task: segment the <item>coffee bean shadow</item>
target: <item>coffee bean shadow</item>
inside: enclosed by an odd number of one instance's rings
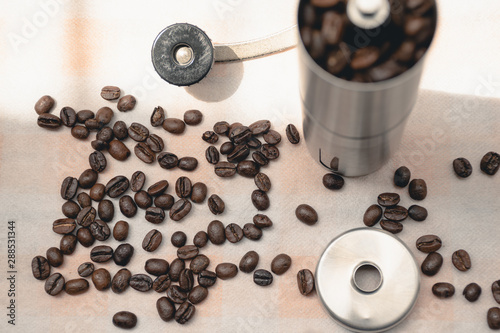
[[[234,62],[215,63],[207,76],[198,83],[185,88],[188,93],[197,99],[207,102],[220,102],[232,96],[236,92],[240,85],[243,77],[244,69],[242,61],[236,61]]]

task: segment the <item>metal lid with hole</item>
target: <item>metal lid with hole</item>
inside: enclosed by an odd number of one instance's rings
[[[416,302],[420,286],[420,276],[417,262],[407,246],[400,240],[391,234],[380,229],[360,228],[348,231],[338,236],[329,244],[319,260],[316,272],[316,288],[321,301],[327,312],[341,325],[348,329],[359,332],[380,332],[390,329],[402,321],[410,312]],[[356,280],[356,273],[359,268],[368,266],[374,268],[380,272],[380,282],[370,290],[363,290]]]

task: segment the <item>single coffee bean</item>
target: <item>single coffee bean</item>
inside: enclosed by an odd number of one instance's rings
[[[260,165],[250,160],[244,160],[240,162],[239,162],[237,166],[237,173],[241,175],[248,178],[252,178],[256,176],[259,172],[260,169]]]
[[[148,252],[152,252],[156,250],[160,245],[162,241],[162,236],[161,232],[155,229],[154,229],[150,231],[149,231],[144,238],[142,244],[142,248]]]
[[[109,222],[113,219],[114,215],[114,206],[113,204],[110,200],[106,199],[99,202],[98,207],[98,214],[101,220],[105,222]]]
[[[199,248],[205,247],[208,241],[208,234],[204,231],[200,231],[198,232],[197,232],[193,239],[193,244]]]
[[[199,251],[199,250],[196,246],[192,245],[185,245],[177,250],[177,255],[179,259],[185,260],[192,259],[198,255]]]
[[[179,287],[184,291],[188,292],[192,290],[194,285],[194,278],[193,271],[190,269],[186,269],[182,270],[180,275],[179,278]]]
[[[32,259],[31,268],[32,266],[32,271],[34,278],[40,280],[44,280],[48,278],[50,274],[51,269],[49,263],[45,257],[41,256],[37,256]]]
[[[276,145],[280,143],[281,141],[281,136],[278,132],[273,130],[269,130],[267,133],[263,134],[263,137],[266,142],[271,145]]]
[[[34,107],[36,113],[40,115],[45,113],[50,112],[55,103],[54,99],[50,96],[48,95],[44,95],[37,101]]]
[[[251,137],[252,136],[252,132],[248,127],[244,126],[240,126],[230,129],[229,136],[229,138],[234,144],[238,145],[246,143]]]
[[[220,154],[227,155],[231,153],[234,150],[235,146],[232,142],[228,141],[228,142],[223,143],[220,148]]]
[[[297,274],[297,282],[299,291],[302,295],[306,296],[310,294],[315,288],[315,282],[313,274],[309,269],[301,269]]]
[[[409,193],[411,198],[415,200],[424,200],[427,194],[427,187],[425,181],[422,179],[414,179],[410,182],[409,189]]]
[[[98,245],[100,246],[96,246],[91,250],[90,255],[90,259],[94,262],[101,263],[109,261],[113,256],[113,252],[114,252],[112,248],[106,245]]]
[[[60,118],[58,116],[51,114],[47,113],[43,113],[39,115],[37,122],[38,126],[48,129],[55,129],[61,126],[62,123]],[[71,131],[73,135],[73,132],[74,126]]]
[[[126,112],[131,110],[135,107],[136,103],[136,100],[134,96],[130,95],[126,95],[122,97],[121,97],[118,102],[117,104],[117,108],[119,111]]]
[[[278,158],[279,156],[279,152],[278,148],[272,145],[267,144],[263,144],[260,150],[260,151],[263,155],[265,157],[269,160],[274,160]]]
[[[104,241],[108,239],[111,233],[109,226],[104,222],[101,220],[95,220],[90,226],[89,228],[94,238],[99,241]]]
[[[168,322],[174,319],[176,310],[175,306],[166,296],[159,298],[156,303],[156,305],[157,311],[160,317],[163,321]]]
[[[157,153],[161,152],[164,148],[165,146],[162,138],[155,134],[150,134],[148,138],[146,139],[146,143],[153,152]]]
[[[176,118],[166,118],[163,123],[162,125],[165,130],[170,133],[175,134],[181,134],[184,132],[186,124],[181,120]]]
[[[480,297],[482,290],[480,286],[476,283],[470,283],[464,288],[463,293],[464,297],[470,302],[475,302]]]
[[[296,217],[302,222],[308,225],[314,225],[318,220],[318,215],[316,211],[310,206],[306,204],[301,204],[296,208],[295,213]]]
[[[106,193],[105,187],[104,185],[100,183],[95,183],[91,188],[89,192],[89,196],[90,196],[92,200],[97,201],[101,201],[104,197]]]
[[[400,233],[403,229],[403,224],[399,222],[387,220],[381,220],[380,223],[381,228],[384,230],[394,234]]]
[[[95,151],[89,155],[89,163],[92,170],[96,172],[100,172],[104,171],[107,165],[107,162],[105,157],[102,153],[98,151]]]
[[[134,141],[141,142],[145,141],[148,137],[149,135],[149,131],[144,125],[135,122],[130,125],[128,129],[128,133],[129,137],[133,139]]]
[[[393,206],[395,207],[390,207],[385,209],[384,213],[384,217],[389,220],[398,222],[402,221],[406,219],[408,215],[408,211],[405,207],[399,206]]]
[[[394,181],[395,185],[402,188],[407,186],[410,181],[411,176],[411,172],[410,171],[407,167],[403,166],[402,166],[396,170],[394,177]]]
[[[128,136],[128,128],[125,122],[121,121],[118,121],[114,123],[113,128],[113,133],[116,139],[121,140],[123,140],[127,138]]]
[[[500,304],[500,280],[498,280],[494,282],[493,283],[491,288],[493,296],[496,302]]]
[[[144,267],[145,271],[149,274],[156,276],[167,274],[167,273],[169,269],[169,264],[166,260],[162,259],[153,258],[147,260]]]
[[[152,196],[158,196],[163,194],[167,189],[169,185],[168,181],[166,180],[160,180],[152,185],[148,188],[147,193]]]
[[[269,161],[260,151],[256,151],[252,153],[252,158],[255,162],[261,166],[264,166],[268,164],[269,162]]]
[[[147,191],[141,190],[134,195],[134,200],[138,207],[140,207],[142,209],[146,209],[152,206],[153,201],[152,197],[146,192]]]
[[[455,292],[455,289],[453,285],[449,283],[444,282],[440,282],[433,285],[432,290],[433,294],[439,298],[448,298],[453,296]]]
[[[198,285],[193,288],[189,294],[188,299],[192,304],[198,304],[202,302],[208,295],[208,289],[199,285]]]
[[[108,270],[107,270],[103,268],[98,268],[100,269],[95,270],[92,275],[92,281],[96,289],[100,291],[108,289],[111,285],[111,276]]]
[[[225,204],[223,200],[217,195],[216,194],[212,194],[208,199],[207,203],[210,210],[214,215],[218,215],[223,213],[225,209]]]
[[[452,255],[452,262],[455,267],[459,270],[462,271],[466,271],[470,269],[471,267],[471,260],[469,255],[465,250],[459,249],[461,250],[455,251]]]
[[[200,273],[208,267],[210,263],[210,261],[208,257],[202,254],[199,254],[199,255],[192,259],[190,264],[190,268],[191,270],[194,274],[198,274]]]
[[[377,200],[379,205],[383,207],[388,207],[395,206],[400,202],[400,198],[399,194],[395,193],[383,193],[379,195]]]
[[[75,110],[73,108],[66,106],[68,107],[63,107],[60,112],[60,115],[61,123],[65,126],[69,127],[73,127],[76,123],[77,119]]]
[[[121,311],[114,314],[112,320],[113,324],[117,327],[124,329],[129,329],[134,328],[137,324],[137,317],[134,313],[126,311]]]
[[[77,122],[84,124],[87,120],[92,119],[96,116],[95,115],[93,111],[89,110],[82,110],[77,112]]]
[[[255,283],[260,286],[267,286],[273,283],[273,277],[272,273],[266,270],[262,269],[257,269],[259,270],[254,271],[253,278],[254,283]]]
[[[266,174],[262,173],[259,173],[255,175],[254,180],[255,184],[261,191],[268,192],[271,188],[271,182],[269,178]]]
[[[164,274],[157,277],[153,282],[153,290],[154,290],[159,293],[163,293],[164,292],[170,287],[171,283],[170,277],[168,274]]]
[[[417,249],[421,251],[421,252],[428,253],[434,252],[440,249],[442,245],[442,241],[441,240],[438,236],[434,235],[424,235],[417,239],[416,244]]]
[[[224,226],[222,222],[217,220],[213,220],[215,221],[210,222],[207,228],[207,231],[208,237],[213,244],[218,245],[224,243],[226,239]]]
[[[496,307],[493,307],[488,310],[487,315],[487,322],[490,329],[496,330],[500,329],[500,308]]]
[[[78,268],[78,274],[82,277],[86,277],[91,276],[94,271],[94,264],[90,262],[84,262],[86,263],[82,263]]]
[[[164,210],[170,210],[173,205],[175,201],[174,197],[172,195],[168,194],[163,194],[159,196],[157,196],[154,200],[154,204],[155,206]]]
[[[203,133],[202,138],[205,142],[212,144],[214,144],[219,141],[219,137],[216,133],[212,131],[207,131]]]
[[[219,162],[219,158],[220,158],[219,152],[215,146],[210,146],[206,149],[205,154],[205,156],[208,163],[212,164],[216,164]]]
[[[61,252],[65,255],[69,255],[73,253],[76,247],[77,243],[77,237],[71,234],[67,234],[69,235],[64,235],[61,239],[60,244],[60,248]]]
[[[157,127],[162,126],[163,123],[165,119],[165,113],[164,109],[160,106],[156,106],[158,107],[155,107],[150,118],[150,122],[153,127]]]
[[[76,218],[81,210],[79,205],[73,201],[71,200],[67,200],[62,206],[62,212],[66,217],[71,218]]]
[[[56,233],[64,235],[65,234],[70,234],[74,231],[76,227],[76,223],[74,219],[65,218],[54,220],[52,230]]]
[[[270,205],[270,201],[268,196],[267,196],[266,192],[259,190],[255,190],[252,192],[251,199],[253,204],[255,208],[260,211],[263,211],[268,209]]]
[[[86,193],[84,192],[78,193],[77,200],[79,204],[82,209],[91,205],[92,204],[90,196]]]
[[[87,280],[82,278],[77,278],[79,279],[73,279],[66,282],[64,288],[67,294],[72,295],[77,295],[81,294],[85,292],[89,289],[89,284]]]
[[[174,221],[179,221],[185,217],[190,211],[192,206],[190,202],[186,199],[181,199],[174,203],[169,212],[170,219]]]
[[[112,140],[109,144],[109,146],[108,151],[111,156],[117,160],[122,161],[126,160],[130,155],[130,151],[121,141],[117,140]]]
[[[122,268],[113,276],[113,280],[111,280],[111,291],[112,289],[115,294],[120,294],[125,291],[129,287],[130,283],[130,278],[132,277],[132,273],[127,269],[126,268]]]
[[[240,261],[239,265],[239,269],[243,272],[247,273],[251,273],[257,266],[259,262],[259,256],[257,252],[253,251],[249,251],[244,255]]]
[[[170,266],[169,276],[172,281],[176,282],[178,281],[182,270],[185,269],[185,264],[184,260],[177,258],[173,260]]]
[[[178,166],[181,170],[188,171],[192,171],[196,169],[198,165],[198,161],[196,158],[192,157],[182,157],[178,162]]]
[[[63,181],[61,185],[61,189],[60,192],[61,196],[63,199],[68,200],[72,199],[75,195],[78,189],[78,181],[76,178],[72,177],[66,177]]]
[[[173,233],[171,237],[171,242],[175,247],[179,248],[185,245],[186,241],[187,241],[187,237],[185,233],[181,231],[177,231]]]
[[[134,253],[134,247],[131,245],[127,243],[123,244],[120,244],[116,249],[113,254],[113,259],[116,265],[124,266],[127,265],[131,259]]]
[[[214,285],[217,279],[217,276],[215,272],[204,270],[198,276],[198,281],[199,285],[204,286],[202,287],[208,288]]]
[[[472,167],[470,163],[467,159],[463,158],[458,158],[453,161],[453,168],[457,176],[461,177],[462,178],[466,178],[470,176],[472,172]]]
[[[92,119],[90,119],[86,120],[84,124],[86,129],[89,131],[98,131],[103,128],[104,124],[103,124],[96,119],[94,118]],[[74,136],[77,138],[79,137]],[[82,139],[84,138],[79,138]],[[77,127],[76,125],[75,127]]]
[[[130,187],[133,192],[137,192],[141,191],[145,183],[146,178],[145,174],[141,171],[136,171],[132,176],[130,182]]]
[[[137,207],[133,199],[128,195],[123,195],[119,200],[119,208],[123,215],[130,218],[136,215],[137,211]]]
[[[96,114],[96,120],[102,124],[106,125],[110,123],[114,115],[114,113],[112,109],[108,107],[103,107],[99,109]],[[108,140],[102,140],[105,141],[110,141]],[[112,130],[110,128],[111,132],[112,134]]]
[[[281,275],[285,273],[290,267],[292,263],[292,261],[291,257],[286,254],[283,253],[278,255],[272,260],[271,267],[271,271],[277,275]]]
[[[214,132],[220,135],[227,135],[229,131],[230,125],[225,121],[221,121],[214,124],[213,129]]]
[[[269,217],[263,214],[256,214],[253,218],[253,222],[257,227],[261,229],[270,227],[274,224],[273,223]]]
[[[236,173],[236,166],[232,163],[231,163],[223,161],[222,162],[218,162],[215,166],[214,171],[215,169],[215,174],[220,177],[231,177],[235,175]]]
[[[166,297],[172,302],[177,304],[181,304],[186,301],[188,297],[188,293],[184,291],[177,285],[172,285],[167,289],[166,293]]]
[[[259,149],[262,145],[261,141],[255,137],[251,137],[247,142],[246,144],[249,148],[254,149]]]
[[[151,278],[147,275],[143,274],[134,274],[136,275],[132,275],[132,276],[129,283],[130,287],[131,287],[136,290],[142,292],[146,292],[153,288],[152,287],[153,282]]]
[[[115,86],[106,86],[101,89],[101,97],[106,100],[115,100],[119,98],[120,96],[120,88]]]
[[[232,278],[236,276],[238,272],[238,270],[237,266],[231,263],[221,263],[216,266],[216,273],[217,277],[223,280],[226,280]]]
[[[480,169],[485,173],[489,175],[493,175],[497,172],[500,167],[500,154],[499,154],[495,152],[487,152],[489,153],[485,154],[481,160],[480,165]]]
[[[236,243],[242,240],[244,236],[243,230],[242,230],[240,226],[234,223],[230,223],[232,224],[227,225],[225,229],[225,235],[228,241],[232,243]]]
[[[59,273],[54,273],[46,280],[45,284],[45,288],[46,293],[52,296],[56,296],[57,295],[64,289],[65,281],[64,277]]]
[[[427,218],[428,214],[427,210],[424,207],[416,205],[413,205],[409,207],[408,212],[408,216],[414,220],[417,221],[423,221]]]
[[[235,147],[232,152],[227,155],[227,158],[228,162],[233,163],[237,163],[244,160],[249,156],[250,152],[250,151],[249,147],[245,144],[240,144]]]
[[[200,124],[203,119],[203,114],[198,110],[189,110],[184,113],[184,118],[183,116],[184,121],[187,125],[194,126]]]
[[[176,322],[180,324],[184,324],[187,322],[194,316],[195,312],[195,306],[190,303],[186,301],[180,305],[175,314],[175,318]]]
[[[293,124],[289,124],[286,128],[286,135],[290,143],[294,144],[298,144],[300,141],[300,135],[297,129]]]
[[[208,191],[207,187],[204,183],[198,182],[193,185],[191,191],[190,197],[193,202],[198,203],[202,203],[205,199]]]
[[[344,185],[344,179],[339,175],[332,173],[328,173],[323,176],[323,184],[325,188],[332,190],[337,190],[341,189]]]
[[[97,181],[98,176],[97,172],[91,169],[86,169],[88,170],[83,171],[78,180],[79,184],[81,188],[88,189],[92,187]]]
[[[105,150],[109,148],[109,143],[104,141],[98,140],[94,140],[90,142],[92,143],[91,144],[92,148],[96,150],[96,151],[100,151]]]
[[[191,180],[187,177],[182,176],[177,179],[175,186],[175,189],[176,193],[179,198],[187,198],[190,196],[192,189],[192,185]]]
[[[82,227],[84,228],[79,228],[77,232],[77,237],[78,241],[81,245],[85,247],[89,247],[93,245],[95,241],[95,239],[91,232],[88,228]]]
[[[129,187],[129,180],[124,176],[117,176],[113,178],[106,184],[106,193],[109,197],[114,198],[121,196],[122,194],[126,192]]]
[[[272,123],[268,120],[259,120],[249,125],[249,128],[254,136],[258,136],[258,135],[266,133],[270,130],[271,124]]]
[[[64,260],[64,258],[62,252],[56,247],[50,247],[46,252],[46,257],[49,264],[53,267],[58,267],[62,265]]]
[[[262,230],[258,228],[255,224],[251,223],[246,223],[243,228],[243,233],[245,237],[251,240],[259,240],[262,236],[263,235]]]
[[[137,157],[142,161],[145,163],[151,164],[152,163],[156,160],[156,156],[155,152],[153,152],[147,144],[143,142],[139,142],[134,148],[134,152]]]
[[[428,276],[432,276],[436,275],[439,271],[441,267],[443,262],[443,258],[442,255],[436,252],[430,252],[422,263],[421,268],[422,273]]]

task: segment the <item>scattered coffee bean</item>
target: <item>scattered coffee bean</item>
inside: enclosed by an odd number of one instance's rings
[[[78,193],[77,200],[79,204],[82,209],[86,207],[91,206],[91,200],[90,196],[86,193],[84,192]]]
[[[208,190],[207,186],[204,183],[198,182],[192,186],[191,194],[190,199],[195,203],[201,203],[205,200]]]
[[[286,135],[290,143],[294,144],[298,144],[300,141],[300,135],[297,129],[293,124],[289,124],[286,128]]]
[[[272,227],[273,223],[269,217],[263,214],[256,214],[253,218],[253,223],[260,229]]]
[[[140,207],[142,209],[146,209],[152,206],[153,201],[152,197],[146,192],[147,191],[141,190],[134,195],[134,200],[138,207]]]
[[[255,190],[252,192],[251,199],[253,204],[256,209],[260,211],[263,211],[268,209],[270,205],[270,201],[268,196],[267,196],[266,192],[259,190]]]
[[[433,294],[439,298],[449,298],[453,296],[455,292],[455,289],[453,285],[449,283],[444,282],[440,282],[433,285],[432,290]]]
[[[242,144],[246,143],[251,136],[252,136],[252,132],[248,127],[244,126],[236,126],[238,127],[231,128],[229,134],[229,139],[236,145]]]
[[[113,203],[109,200],[105,199],[98,203],[98,214],[102,221],[106,222],[110,222],[113,219],[114,215],[114,207]]]
[[[231,153],[234,150],[235,146],[232,142],[228,141],[228,142],[223,143],[220,148],[220,154],[227,155]]]
[[[130,151],[121,141],[117,140],[112,140],[109,144],[108,151],[111,156],[117,160],[122,161],[126,160],[130,155]]]
[[[127,138],[128,136],[128,128],[125,122],[121,121],[116,121],[113,126],[113,133],[116,139],[121,140],[123,140]]]
[[[177,258],[171,262],[170,268],[169,275],[172,281],[177,282],[179,279],[181,273],[185,268],[185,264],[184,260]]]
[[[499,154],[495,152],[487,152],[489,153],[485,154],[481,160],[480,165],[480,169],[485,173],[489,175],[493,175],[497,172],[500,167],[500,154]]]
[[[148,252],[152,252],[156,250],[160,245],[162,241],[162,236],[161,232],[155,229],[154,229],[150,231],[149,231],[144,238],[142,244],[142,248]]]
[[[208,295],[208,289],[199,285],[193,288],[189,294],[188,299],[192,304],[197,304],[202,302]]]
[[[100,291],[108,289],[111,285],[111,276],[108,270],[107,270],[103,268],[98,268],[100,269],[95,270],[92,275],[92,281],[96,289]]]
[[[133,199],[128,195],[123,195],[119,200],[119,206],[121,213],[125,216],[130,218],[136,215],[137,211],[137,207]]]
[[[179,198],[187,198],[190,196],[192,189],[192,185],[191,180],[187,177],[182,176],[177,179],[175,186],[175,189],[176,193]]]
[[[106,125],[110,123],[114,115],[114,113],[112,109],[108,107],[102,107],[97,111],[95,119],[100,123]],[[110,128],[111,133],[112,135],[112,131]],[[110,141],[108,140],[102,140],[105,141]]]
[[[163,123],[165,119],[165,113],[164,109],[160,106],[156,106],[158,107],[155,107],[152,114],[150,118],[150,122],[153,127],[157,127],[162,126]]]
[[[173,233],[171,237],[171,242],[175,247],[179,248],[185,245],[186,241],[187,241],[187,237],[185,233],[181,231],[177,231]]]
[[[184,291],[188,292],[192,290],[194,285],[194,278],[193,271],[190,269],[185,269],[181,271],[179,278],[179,288],[183,290]]]
[[[147,144],[143,142],[139,142],[134,148],[134,152],[137,157],[143,162],[149,164],[153,163],[154,162],[156,158],[156,154],[150,148]]]
[[[487,313],[487,322],[490,329],[492,329],[496,330],[500,329],[500,308],[496,307],[493,307],[489,309]]]
[[[81,210],[79,205],[73,201],[71,200],[67,200],[62,206],[62,212],[66,217],[71,218],[76,218]]]
[[[266,144],[265,144],[261,147],[260,151],[264,157],[268,159],[269,160],[273,160],[278,158],[279,156],[279,152],[278,148],[272,145]]]
[[[257,136],[261,134],[267,133],[270,129],[271,125],[271,122],[268,120],[260,120],[251,124],[249,127],[253,135]]]
[[[126,266],[130,261],[134,253],[134,247],[127,243],[123,243],[125,244],[120,244],[113,253],[113,260],[117,265],[122,266]]]
[[[280,143],[281,141],[281,136],[278,132],[271,129],[267,133],[263,134],[263,137],[266,142],[271,145],[276,145]]]
[[[251,223],[246,223],[243,228],[243,233],[245,237],[251,240],[259,240],[262,236],[263,235],[262,230],[258,228],[255,224]]]
[[[225,121],[221,121],[214,124],[213,129],[214,132],[220,135],[227,135],[229,131],[230,125]]]
[[[137,324],[137,317],[134,313],[126,311],[120,311],[113,315],[112,321],[115,326],[124,329],[129,329],[134,328]]]
[[[192,245],[185,245],[177,250],[177,255],[179,259],[186,260],[192,259],[198,255],[199,251],[199,250],[196,246]]]
[[[262,145],[261,141],[255,137],[251,137],[247,142],[246,144],[249,148],[254,149],[259,149]]]
[[[169,212],[170,219],[174,221],[179,221],[185,217],[191,210],[192,205],[191,204],[188,200],[183,198],[174,203]]]
[[[177,285],[172,285],[167,289],[166,293],[166,297],[172,302],[177,304],[181,304],[186,301],[188,297],[188,293],[184,291]]]
[[[240,261],[239,265],[239,269],[243,272],[248,273],[250,273],[255,270],[259,262],[259,256],[257,252],[253,251],[249,251],[244,255]]]
[[[301,269],[297,274],[297,282],[299,291],[302,295],[306,296],[310,294],[315,288],[315,282],[313,274],[309,269]]]
[[[61,122],[64,126],[71,127],[72,127],[76,124],[77,118],[76,113],[74,109],[70,107],[63,107],[60,112],[60,116]]]
[[[161,293],[165,292],[170,286],[171,284],[171,280],[169,275],[168,274],[164,274],[157,277],[153,282],[153,287],[152,287],[156,292]]]
[[[383,193],[378,196],[378,204],[383,207],[389,207],[397,205],[400,201],[400,197],[399,194],[395,193]]]
[[[97,182],[98,176],[97,172],[92,169],[85,169],[87,170],[83,171],[78,180],[79,186],[84,189],[88,189],[90,188]]]
[[[89,247],[93,245],[95,241],[95,239],[91,232],[88,228],[82,227],[84,228],[79,228],[77,232],[77,237],[78,241],[81,245],[85,247]]]
[[[94,238],[99,241],[104,241],[108,239],[111,233],[111,232],[107,224],[101,220],[95,220],[90,226],[89,228]]]
[[[409,207],[408,212],[408,216],[414,220],[417,221],[423,221],[427,218],[428,214],[427,210],[423,207],[417,205],[413,205]]]
[[[190,268],[194,274],[198,274],[200,273],[208,267],[210,263],[210,261],[208,257],[202,254],[199,254],[199,255],[192,259],[191,263],[190,264]]]
[[[403,224],[399,222],[387,220],[381,220],[380,223],[380,225],[382,229],[394,234],[400,233],[403,229]]]
[[[332,173],[328,173],[323,176],[323,184],[325,188],[332,190],[337,190],[341,189],[344,185],[344,180],[340,175]]]
[[[106,100],[115,100],[119,98],[120,96],[120,88],[115,86],[106,86],[101,89],[101,97]]]
[[[213,244],[218,245],[224,243],[226,239],[224,226],[222,222],[217,220],[213,220],[215,221],[210,222],[207,228],[207,231],[208,237]]]
[[[56,247],[50,247],[46,252],[46,258],[51,267],[58,267],[62,265],[64,260],[64,258],[62,252]]]
[[[96,119],[94,117],[93,119],[89,119],[85,121],[85,128],[89,130],[90,131],[99,131],[104,125]]]
[[[122,97],[121,97],[118,102],[117,104],[117,108],[119,111],[126,112],[131,110],[135,107],[136,103],[136,100],[134,96],[130,95],[126,95]]]
[[[109,197],[114,198],[121,196],[129,187],[129,183],[128,179],[124,176],[116,176],[110,180],[106,185],[106,192]]]
[[[44,95],[37,101],[34,107],[36,113],[40,115],[43,114],[50,112],[55,103],[54,99],[50,96],[48,95]]]
[[[195,306],[190,303],[186,301],[180,305],[175,314],[175,318],[176,322],[180,324],[184,324],[190,320],[193,316],[195,312]]]
[[[363,221],[366,226],[371,227],[377,224],[381,218],[383,213],[381,207],[377,205],[371,205],[366,211],[363,218]]]
[[[203,114],[198,110],[189,110],[184,113],[184,122],[188,125],[193,126],[197,125],[201,123],[203,119]]]
[[[237,266],[231,263],[221,263],[216,266],[216,273],[217,277],[223,280],[226,280],[232,278],[236,276],[238,272],[238,270]]]
[[[162,259],[152,258],[146,261],[144,268],[147,273],[156,276],[167,274],[167,273],[169,269],[169,264],[166,260]]]
[[[78,268],[78,274],[82,277],[87,277],[91,275],[94,271],[94,264],[90,262],[84,262],[86,263],[82,263]]]
[[[202,138],[205,142],[212,144],[214,144],[217,142],[218,142],[219,137],[218,136],[215,132],[211,131],[207,131],[203,133]]]
[[[60,244],[60,248],[61,252],[65,255],[69,255],[73,253],[76,247],[77,243],[77,237],[71,234],[67,234],[69,235],[64,235],[61,239]]]
[[[236,166],[232,163],[231,163],[223,161],[222,162],[218,162],[215,166],[214,171],[215,169],[215,174],[220,177],[231,177],[235,175],[236,173]]]
[[[470,269],[471,267],[471,260],[469,255],[465,250],[459,249],[461,250],[455,251],[452,255],[452,262],[455,267],[459,270],[462,271],[466,271]]]
[[[153,201],[155,206],[164,210],[170,210],[173,205],[175,201],[174,197],[172,195],[168,194],[164,194],[157,196]]]
[[[166,191],[169,186],[169,184],[167,180],[160,180],[152,185],[148,188],[147,193],[152,196],[157,196],[161,195]]]
[[[422,263],[421,268],[422,273],[428,276],[432,276],[436,275],[439,271],[441,267],[443,262],[443,258],[442,255],[436,252],[430,252]]]
[[[199,248],[205,247],[208,241],[208,234],[204,231],[200,231],[196,233],[193,240],[193,244]]]
[[[148,138],[146,139],[146,143],[152,152],[158,153],[161,152],[164,148],[165,146],[162,138],[155,134],[150,134]]]
[[[162,125],[165,130],[170,133],[175,134],[181,134],[184,132],[186,124],[181,120],[176,118],[166,118],[163,123]]]
[[[295,213],[296,217],[302,222],[308,225],[313,225],[317,223],[318,219],[318,215],[316,211],[310,206],[306,204],[301,204],[296,208]]]
[[[96,116],[95,115],[93,111],[89,110],[80,110],[82,111],[78,111],[76,115],[77,115],[77,122],[84,124],[87,120],[92,119]]]
[[[72,199],[75,195],[78,189],[78,181],[76,178],[72,177],[66,177],[63,181],[61,185],[61,189],[60,192],[61,196],[63,199],[68,200]]]
[[[458,177],[465,178],[466,178],[470,176],[472,172],[472,167],[470,163],[467,159],[463,158],[458,158],[453,161],[453,168]]]
[[[217,195],[213,193],[208,199],[207,203],[210,210],[214,215],[218,215],[223,213],[225,209],[225,205],[223,200]]]
[[[237,164],[237,173],[241,175],[248,178],[252,178],[256,176],[259,172],[260,168],[260,165],[255,162],[251,160],[243,160]]]
[[[128,133],[129,137],[133,139],[134,141],[141,142],[145,141],[148,138],[149,134],[149,130],[143,125],[139,123],[133,122],[128,129]]]
[[[208,288],[214,285],[217,279],[217,276],[215,272],[204,270],[198,276],[198,284],[202,286]]]
[[[407,167],[403,166],[396,170],[394,177],[394,182],[396,186],[401,187],[403,188],[407,186],[410,181],[411,176],[411,172],[410,171]]]
[[[292,261],[291,257],[286,254],[283,253],[278,255],[272,260],[271,266],[271,270],[274,274],[279,275],[281,275],[285,273],[290,267],[292,263]]]
[[[157,311],[160,317],[163,321],[168,322],[172,320],[175,316],[176,309],[175,306],[167,297],[163,296],[157,300],[156,305]]]
[[[188,171],[192,171],[196,169],[198,165],[198,162],[196,158],[192,157],[182,157],[178,162],[178,166],[181,170]]]
[[[89,284],[87,280],[82,278],[77,278],[79,279],[73,279],[66,282],[64,288],[67,294],[72,295],[76,295],[81,294],[85,292],[89,289]]]
[[[109,147],[109,143],[99,140],[94,140],[90,142],[92,143],[91,144],[92,148],[96,150],[97,151],[107,150]]]
[[[463,293],[464,297],[470,302],[475,302],[480,297],[482,290],[480,286],[476,283],[470,283],[464,288]]]
[[[409,193],[411,198],[415,200],[424,200],[427,194],[427,187],[425,181],[422,179],[414,179],[410,182],[409,189]]]
[[[53,226],[52,228],[55,233],[62,234],[62,235],[71,233],[75,230],[76,226],[76,223],[74,219],[64,218],[56,220],[53,222]]]
[[[145,183],[146,178],[145,174],[141,171],[136,171],[132,176],[130,182],[130,187],[133,192],[137,192],[141,191]]]
[[[98,202],[102,200],[104,197],[106,193],[105,192],[105,187],[104,185],[100,183],[95,183],[91,188],[89,192],[89,197],[90,195],[91,199]]]
[[[38,126],[48,129],[55,129],[61,126],[62,123],[60,118],[58,116],[51,114],[47,113],[43,113],[39,115],[37,122]],[[73,135],[73,132],[74,126],[71,131]]]
[[[240,144],[235,147],[232,152],[227,155],[227,158],[228,162],[233,163],[237,163],[244,160],[249,156],[250,152],[250,150],[248,146],[244,144]]]
[[[233,223],[226,225],[225,231],[225,235],[227,240],[232,243],[236,243],[242,240],[244,236],[243,230],[242,230],[240,226],[234,223]]]
[[[106,126],[99,130],[99,131],[96,136],[96,140],[108,143],[112,140],[113,140],[114,136],[113,130],[110,127]]]
[[[260,286],[266,286],[272,284],[273,280],[273,276],[272,273],[266,270],[262,269],[257,269],[259,270],[254,271],[253,278],[254,283],[255,283]]]
[[[404,220],[408,217],[408,211],[405,207],[399,206],[393,206],[395,207],[390,207],[385,209],[384,213],[384,217],[389,220],[394,221],[400,222]]]
[[[147,275],[143,274],[134,274],[130,279],[129,285],[134,289],[141,292],[145,292],[149,291],[152,287],[153,282],[151,278]]]
[[[90,253],[90,258],[93,262],[102,263],[106,262],[112,259],[113,257],[113,252],[114,252],[112,248],[106,245],[98,245],[93,248]]]
[[[496,302],[500,304],[500,280],[496,280],[498,281],[493,282],[491,288],[493,296]]]
[[[34,278],[40,280],[44,280],[49,277],[51,268],[46,258],[42,256],[38,256],[34,257],[31,264],[33,276],[36,277]]]
[[[428,253],[434,252],[440,249],[442,245],[442,241],[441,240],[438,236],[434,235],[424,235],[417,239],[416,244],[417,249],[421,251],[421,252]]]
[[[59,273],[54,273],[46,280],[44,290],[45,288],[46,293],[52,296],[56,296],[57,295],[64,289],[65,281],[64,277]]]
[[[208,163],[212,164],[216,164],[219,162],[219,158],[220,158],[219,152],[215,146],[210,146],[206,149],[205,154],[205,156]]]

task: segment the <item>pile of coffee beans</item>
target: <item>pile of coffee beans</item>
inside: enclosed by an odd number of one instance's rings
[[[431,42],[434,34],[436,22],[436,5],[434,0],[418,0],[412,1],[390,0],[389,18],[380,26],[372,29],[364,29],[351,22],[346,11],[349,0],[302,0],[299,7],[299,26],[301,39],[307,51],[316,63],[331,74],[346,80],[358,82],[374,82],[386,80],[401,74],[410,68],[422,58]]]

